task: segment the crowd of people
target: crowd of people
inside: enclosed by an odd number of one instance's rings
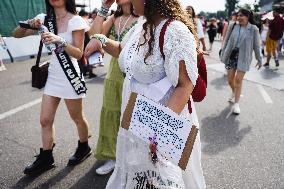
[[[240,114],[240,108],[239,104],[243,79],[247,71],[249,71],[252,60],[252,52],[254,51],[256,56],[258,69],[262,66],[266,67],[266,68],[270,66],[270,61],[273,55],[275,66],[280,67],[278,56],[283,50],[284,36],[283,32],[284,30],[284,21],[283,17],[280,13],[282,9],[275,8],[273,12],[273,18],[268,19],[268,18],[261,20],[261,24],[255,20],[256,15],[251,10],[241,9],[237,12],[232,13],[230,19],[222,19],[218,20],[215,18],[210,18],[207,22],[201,15],[197,18],[202,24],[204,31],[207,31],[210,46],[209,51],[212,51],[213,44],[216,38],[222,41],[222,47],[219,53],[221,60],[225,65],[225,66],[228,71],[228,83],[232,90],[232,94],[228,101],[234,103],[233,110],[234,114]],[[263,60],[264,55],[267,57],[265,63]],[[201,23],[200,26],[196,23],[197,27],[201,27]]]
[[[44,23],[50,31],[41,34],[41,39],[44,44],[56,44],[57,48],[52,54],[49,67],[48,76],[42,99],[40,119],[42,143],[39,154],[34,162],[25,168],[24,173],[30,175],[41,173],[54,167],[53,149],[55,145],[54,136],[54,121],[59,103],[63,98],[70,115],[76,126],[78,134],[78,146],[75,152],[68,161],[69,166],[77,165],[92,154],[92,150],[88,143],[89,137],[89,124],[84,114],[83,101],[86,95],[86,86],[82,72],[94,78],[93,67],[88,66],[88,59],[94,52],[107,53],[112,56],[104,83],[103,104],[101,111],[99,136],[95,152],[95,158],[106,162],[95,170],[97,174],[104,175],[113,171],[106,188],[111,189],[138,188],[156,188],[160,187],[206,189],[201,163],[201,148],[199,132],[195,140],[189,162],[185,170],[172,166],[165,166],[163,172],[148,159],[149,147],[136,136],[129,131],[121,127],[121,117],[127,113],[126,107],[132,92],[144,95],[165,106],[190,121],[199,128],[198,120],[192,97],[193,90],[198,84],[199,73],[197,61],[198,54],[207,51],[204,32],[208,33],[211,51],[216,36],[223,39],[222,49],[220,55],[222,61],[228,71],[228,82],[232,92],[232,96],[229,101],[234,103],[234,114],[240,114],[239,104],[243,79],[252,62],[252,55],[254,50],[257,60],[256,67],[260,68],[262,64],[262,47],[266,43],[267,55],[266,67],[273,54],[277,67],[279,64],[276,53],[277,42],[283,36],[283,29],[280,37],[279,22],[284,26],[283,20],[275,10],[275,19],[269,23],[265,23],[261,35],[254,21],[253,12],[246,9],[240,9],[232,18],[230,22],[224,21],[218,25],[214,17],[207,26],[204,18],[196,16],[193,7],[188,6],[184,11],[178,0],[144,0],[116,0],[118,10],[109,15],[110,7],[114,4],[114,0],[104,0],[101,9],[94,11],[91,15],[82,10],[77,16],[75,0],[46,0],[47,11],[44,19],[35,18],[27,21],[32,28],[38,28]],[[35,34],[35,30],[18,27],[13,31],[13,36],[19,38]],[[160,174],[174,170],[178,172],[170,182],[166,182]],[[164,37],[164,43],[160,43],[162,33]],[[151,178],[144,175],[151,174]],[[175,179],[181,182],[174,183]]]

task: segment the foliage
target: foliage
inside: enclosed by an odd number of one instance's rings
[[[225,19],[227,16],[227,12],[225,11],[217,11],[217,14],[216,15],[217,19],[221,19],[221,18]]]
[[[239,0],[226,0],[226,5],[225,5],[227,13],[228,11],[228,16],[232,16],[231,15],[235,10],[239,2]]]
[[[267,4],[271,2],[273,0],[259,0],[259,5],[262,6]]]

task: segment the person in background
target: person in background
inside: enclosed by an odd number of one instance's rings
[[[267,37],[268,32],[269,28],[269,19],[265,19],[262,24],[261,32],[262,48],[262,55],[265,56],[265,49]]]
[[[0,71],[2,71],[6,70],[6,68],[2,60],[1,55],[0,58]],[[5,51],[5,47],[6,49],[4,41],[1,35],[0,33],[0,46],[2,46]]]
[[[231,23],[236,23],[237,19],[237,13],[235,12],[233,12],[231,16],[229,22],[228,20],[228,24],[224,26],[223,31],[223,39],[225,39],[227,33],[228,27]]]
[[[89,64],[88,60],[83,56],[79,63],[83,74],[85,76],[89,75],[89,78],[93,78],[97,76],[97,75],[93,73],[93,67],[90,65]],[[90,14],[83,9],[79,12],[79,16],[81,16],[85,21],[87,25],[90,25],[89,20]],[[85,32],[84,43],[84,50],[85,48],[89,42],[90,41],[89,32],[87,32],[89,31]]]
[[[40,121],[41,126],[42,148],[40,148],[40,154],[36,156],[36,160],[31,164],[25,168],[24,173],[28,175],[38,174],[48,170],[54,167],[53,147],[55,146],[54,139],[55,132],[54,121],[57,109],[61,99],[64,99],[66,105],[70,116],[76,125],[79,139],[78,142],[78,146],[73,156],[69,157],[68,165],[71,166],[77,165],[91,155],[92,151],[88,143],[89,129],[89,125],[83,112],[83,99],[86,95],[86,88],[79,87],[80,91],[76,90],[79,85],[84,85],[83,78],[79,79],[81,75],[78,62],[83,55],[84,39],[84,33],[90,28],[81,17],[77,15],[75,0],[46,0],[46,5],[47,19],[52,21],[54,23],[53,28],[58,31],[57,34],[50,32],[45,32],[41,35],[41,39],[44,44],[56,44],[61,47],[61,51],[64,50],[59,56],[58,52],[53,51],[48,70],[48,78],[44,90],[41,104]],[[21,38],[27,36],[36,34],[36,31],[28,29],[22,28],[18,26],[14,31],[12,35],[17,38]],[[59,61],[59,57],[62,56],[66,59],[65,65],[66,65],[77,72],[72,72],[72,76],[79,82],[77,86],[71,85],[71,79],[66,77],[68,74],[63,65]],[[34,28],[40,28],[44,20],[36,18],[27,21]],[[66,56],[70,56],[70,61],[68,61]]]
[[[118,58],[112,57],[109,67],[108,72],[104,81],[103,105],[101,110],[100,121],[100,128],[98,141],[96,149],[95,154],[96,159],[100,160],[104,160],[105,162],[102,166],[96,169],[96,173],[100,175],[104,175],[110,173],[114,169],[116,160],[116,144],[118,132],[120,124],[121,110],[122,94],[122,90],[123,86],[124,76],[123,72],[119,69]],[[96,33],[100,33],[107,36],[112,39],[116,41],[121,42],[128,31],[136,24],[137,20],[137,16],[133,12],[133,7],[129,0],[117,0],[118,8],[117,6],[117,11],[104,22],[104,17],[101,12],[98,15],[91,28],[92,34]],[[103,8],[110,9],[109,4],[103,2]]]
[[[228,83],[231,88],[232,94],[230,98],[229,97],[229,102],[234,103],[233,109],[233,113],[237,115],[241,112],[239,105],[240,98],[241,94],[242,86],[243,79],[247,71],[249,71],[252,60],[252,54],[254,50],[257,61],[256,68],[260,69],[262,65],[261,45],[261,41],[258,27],[255,24],[253,13],[252,11],[245,9],[240,9],[238,13],[238,23],[233,23],[229,25],[228,32],[229,33],[225,38],[223,47],[222,52],[221,59],[225,66],[228,71]]]
[[[224,20],[223,25],[222,36],[222,40],[221,38],[222,42],[223,42],[226,31],[227,28],[229,24],[229,20],[227,18],[225,19]]]
[[[210,46],[209,51],[212,51],[214,41],[217,34],[217,29],[218,29],[217,27],[216,20],[215,18],[211,18],[210,20],[210,24],[209,24],[207,32],[209,37]]]
[[[192,6],[188,6],[187,5],[186,10],[193,22],[196,28],[197,33],[200,43],[201,41],[202,46],[202,50],[205,51],[207,50],[205,42],[205,36],[201,20],[200,19],[196,17],[196,14],[194,8]]]
[[[99,10],[96,8],[95,8],[90,15],[91,22],[93,22],[96,18]]]
[[[276,67],[279,67],[278,52],[277,53],[278,49],[279,40],[282,38],[284,29],[284,20],[280,15],[280,9],[276,8],[273,12],[274,19],[270,22],[269,26],[269,30],[267,36],[266,44],[267,60],[265,64],[264,65],[265,67],[269,67],[270,60],[272,56],[273,55],[275,62]]]
[[[207,26],[207,22],[204,16],[199,15],[198,17],[200,20],[202,24],[203,29],[203,33],[206,33]]]
[[[282,54],[283,56],[284,46],[284,31],[282,37],[279,41],[278,50],[278,54]],[[284,18],[284,16],[282,15],[283,20]]]
[[[223,35],[224,23],[224,21],[222,17],[221,19],[217,21],[217,39],[219,40],[220,39],[221,40]]]
[[[284,32],[281,40],[281,45],[279,49],[281,49],[278,51],[282,53],[283,56],[284,54]]]

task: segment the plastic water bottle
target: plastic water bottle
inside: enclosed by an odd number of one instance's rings
[[[48,28],[46,26],[42,25],[41,25],[38,31],[39,34],[41,35],[46,32],[49,32]],[[54,51],[56,49],[56,45],[52,43],[50,44],[45,44],[45,47],[50,51]]]

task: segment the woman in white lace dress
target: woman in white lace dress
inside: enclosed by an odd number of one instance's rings
[[[126,72],[126,78],[124,82],[122,112],[124,112],[130,93],[135,92],[144,95],[151,93],[157,95],[158,102],[166,106],[182,116],[192,121],[195,125],[199,126],[191,95],[194,86],[198,75],[197,64],[196,44],[194,26],[187,20],[188,16],[184,13],[178,0],[145,0],[145,2],[138,0],[132,0],[135,14],[146,17],[145,21],[141,18],[136,25],[129,32],[121,44],[108,39],[104,36],[95,36],[88,45],[85,52],[88,57],[95,50],[102,50],[102,45],[106,51],[114,56],[119,57],[119,63],[122,71]],[[137,137],[132,134],[127,130],[120,128],[117,141],[117,159],[114,171],[107,185],[107,189],[165,188],[202,189],[206,187],[201,166],[201,152],[200,135],[197,136],[189,162],[185,171],[180,172],[181,182],[166,186],[158,187],[152,185],[150,179],[163,179],[154,166],[149,163],[149,146]],[[168,19],[173,19],[166,31],[164,38],[165,40],[163,48],[165,59],[162,56],[159,45],[159,39],[162,28]],[[193,112],[189,114],[187,102],[190,97]]]

